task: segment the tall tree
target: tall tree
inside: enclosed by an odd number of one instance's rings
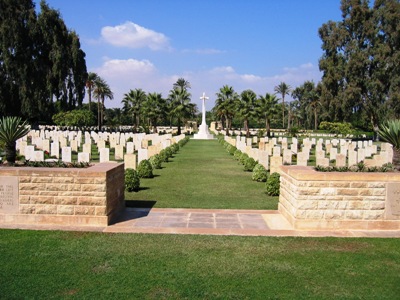
[[[268,93],[267,92],[265,96],[259,96],[259,97],[256,102],[256,111],[257,115],[265,121],[266,130],[267,132],[267,136],[270,137],[271,124],[271,120],[276,113],[277,111],[277,106],[278,100],[276,96]]]
[[[284,99],[285,101],[285,96],[290,94],[291,89],[290,85],[288,85],[284,82],[282,82],[274,88],[275,92],[281,95],[282,99],[282,128],[285,128],[285,104]]]
[[[81,105],[84,95],[84,81],[87,75],[85,59],[85,54],[80,48],[79,38],[75,32],[68,30],[58,11],[50,8],[45,1],[41,1],[38,15],[32,0],[1,0],[0,5],[0,113],[7,115],[12,114],[21,116],[34,122],[40,120],[51,120],[51,116],[55,109],[68,110]]]
[[[88,100],[89,106],[89,110],[91,110],[91,102],[93,90],[95,83],[96,79],[97,81],[98,76],[97,74],[93,72],[89,72],[86,80],[85,85],[87,89]]]
[[[23,116],[24,118],[37,119],[40,113],[38,110],[38,100],[35,96],[35,89],[38,78],[35,74],[36,71],[33,57],[36,56],[35,44],[34,40],[35,36],[35,29],[37,26],[37,18],[33,2],[22,0],[5,0],[0,2],[0,114],[7,115]]]
[[[103,125],[104,117],[104,110],[105,106],[104,103],[106,98],[113,100],[113,93],[105,80],[99,76],[98,76],[95,81],[95,87],[93,92],[94,96],[98,101],[98,129],[101,130]]]
[[[255,108],[257,96],[253,91],[248,89],[243,91],[240,96],[240,101],[238,101],[237,110],[238,108],[238,113],[243,120],[244,124],[244,127],[246,131],[246,137],[250,137],[249,125],[249,121],[254,115],[255,117]]]
[[[229,135],[229,131],[232,126],[232,120],[234,116],[236,111],[236,107],[239,96],[234,90],[232,86],[224,85],[219,91],[216,95],[217,97],[214,109],[215,113],[219,116],[222,122],[225,122],[224,127],[225,125],[226,135]]]
[[[190,82],[186,80],[183,78],[179,78],[173,85],[173,89],[179,88],[183,90],[187,90],[191,88],[191,86]]]
[[[134,127],[136,132],[138,131],[140,124],[140,117],[143,112],[143,105],[147,99],[147,97],[146,92],[141,89],[137,89],[133,90],[130,90],[129,93],[125,94],[124,93],[124,97],[122,101],[123,105],[123,110],[128,113],[132,114],[132,115],[134,122]]]
[[[178,131],[178,135],[182,134],[181,133],[181,128],[183,121],[189,117],[193,117],[193,112],[196,111],[195,106],[191,101],[191,94],[185,89],[177,88],[173,88],[169,94],[169,98],[171,114],[177,118]]]
[[[310,94],[314,93],[315,87],[315,83],[312,81],[305,81],[302,85],[296,88],[292,91],[292,97],[298,101],[297,115],[298,119],[303,120],[303,126],[307,128],[312,128],[312,119],[309,114],[309,104]]]
[[[153,92],[155,93],[150,93],[148,94],[145,102],[144,103],[143,108],[145,116],[148,118],[150,127],[153,127],[153,132],[157,134],[157,122],[161,119],[166,115],[166,103],[165,99],[162,98],[162,94],[161,93],[157,93]]]
[[[323,56],[320,60],[320,68],[323,73],[321,94],[323,106],[337,111],[348,120],[353,114],[359,118],[365,115],[376,133],[379,123],[393,112],[400,93],[399,81],[400,61],[399,47],[400,43],[399,37],[400,23],[400,4],[398,0],[378,0],[371,6],[367,0],[341,0],[341,7],[343,20],[339,22],[328,22],[319,29],[319,34],[322,41]]]

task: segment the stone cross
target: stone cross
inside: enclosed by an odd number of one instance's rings
[[[202,123],[200,124],[206,124],[206,115],[205,104],[205,100],[207,100],[210,98],[205,96],[205,92],[204,91],[202,97],[199,98],[202,100]]]

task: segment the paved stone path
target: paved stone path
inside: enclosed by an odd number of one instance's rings
[[[193,234],[224,235],[263,236],[299,236],[320,237],[324,236],[345,237],[400,237],[400,231],[362,231],[350,230],[346,231],[342,230],[295,230],[283,216],[278,211],[270,210],[232,210],[210,209],[159,209],[127,208],[124,214],[118,222],[105,228],[104,232],[147,233]]]
[[[323,237],[327,236],[336,237],[375,237],[400,238],[400,231],[380,230],[360,231],[362,230],[295,230],[288,222],[278,211],[270,210],[234,210],[200,209],[177,209],[147,208],[127,208],[115,224],[105,227],[46,225],[18,224],[0,224],[0,228],[17,229],[42,230],[88,231],[114,233],[146,233],[169,234],[194,234],[217,235],[265,236],[291,236],[314,237]]]

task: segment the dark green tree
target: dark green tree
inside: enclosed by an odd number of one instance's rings
[[[140,118],[143,112],[143,106],[147,98],[146,92],[141,89],[136,89],[134,90],[130,90],[129,93],[125,94],[124,93],[124,97],[122,101],[123,105],[123,109],[125,113],[131,114],[134,122],[134,127],[137,132],[140,125]]]
[[[282,99],[282,128],[285,128],[285,96],[290,94],[291,88],[289,84],[288,86],[285,82],[281,82],[279,85],[275,86],[274,90],[275,90],[276,93],[281,95]]]
[[[177,134],[180,135],[181,133],[181,127],[185,120],[191,117],[195,117],[196,109],[195,104],[191,103],[191,94],[185,89],[179,87],[175,87],[170,91],[169,96],[169,107],[171,116],[173,116],[177,119],[177,123],[178,129]]]
[[[149,123],[149,127],[153,127],[153,132],[157,134],[157,127],[158,121],[164,118],[166,114],[166,103],[165,99],[162,98],[162,94],[160,93],[149,93],[146,98],[146,100],[143,105],[143,110],[144,114],[148,119]]]
[[[87,90],[88,99],[89,109],[90,111],[91,109],[91,102],[92,98],[93,90],[95,83],[95,82],[98,77],[98,75],[97,74],[93,72],[89,72],[85,82],[85,86]]]
[[[341,0],[342,19],[339,23],[330,21],[322,26],[319,30],[319,34],[322,41],[323,56],[320,60],[320,68],[323,73],[321,92],[321,105],[333,116],[333,121],[339,121],[363,118],[376,132],[381,121],[391,115],[399,113],[400,75],[400,41],[399,37],[400,23],[400,3],[396,0],[376,0],[371,7],[368,0]]]
[[[94,97],[98,100],[98,129],[101,130],[103,125],[104,119],[104,111],[105,107],[104,103],[106,98],[113,100],[113,93],[105,80],[99,76],[98,76],[95,81],[95,86],[93,92]]]
[[[250,119],[256,115],[255,109],[256,105],[257,95],[251,90],[244,90],[240,95],[240,101],[237,102],[238,115],[241,117],[244,123],[244,127],[246,131],[246,136],[250,138],[249,123]]]
[[[224,85],[219,91],[216,95],[217,97],[215,105],[213,110],[217,116],[222,122],[225,127],[226,135],[229,135],[229,131],[232,126],[232,120],[236,112],[236,106],[239,99],[239,95],[235,92],[232,86]]]
[[[256,111],[257,115],[259,118],[264,120],[266,128],[267,136],[270,137],[271,123],[271,119],[272,119],[275,114],[276,116],[278,100],[276,96],[268,93],[267,92],[265,96],[259,96],[259,97],[256,102]]]
[[[87,76],[85,54],[80,48],[79,38],[75,32],[68,30],[59,12],[49,7],[45,1],[40,2],[40,11],[37,15],[32,0],[1,0],[0,6],[0,113],[7,115],[12,114],[19,115],[34,122],[41,120],[49,120],[56,109],[63,111],[70,110],[81,106],[84,96],[85,80]]]

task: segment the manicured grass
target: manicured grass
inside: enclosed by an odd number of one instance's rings
[[[377,239],[295,238],[170,235],[117,234],[44,231],[0,230],[0,290],[2,299],[200,299],[398,299],[400,292],[400,239]]]
[[[163,169],[154,171],[156,177],[152,179],[141,179],[141,188],[139,192],[126,193],[125,198],[130,206],[135,206],[136,202],[130,202],[129,200],[144,201],[156,201],[155,207],[172,208],[247,209],[277,209],[278,197],[267,196],[265,192],[265,183],[255,182],[251,179],[252,173],[243,171],[243,166],[234,160],[216,140],[191,140],[167,163],[163,163]]]

